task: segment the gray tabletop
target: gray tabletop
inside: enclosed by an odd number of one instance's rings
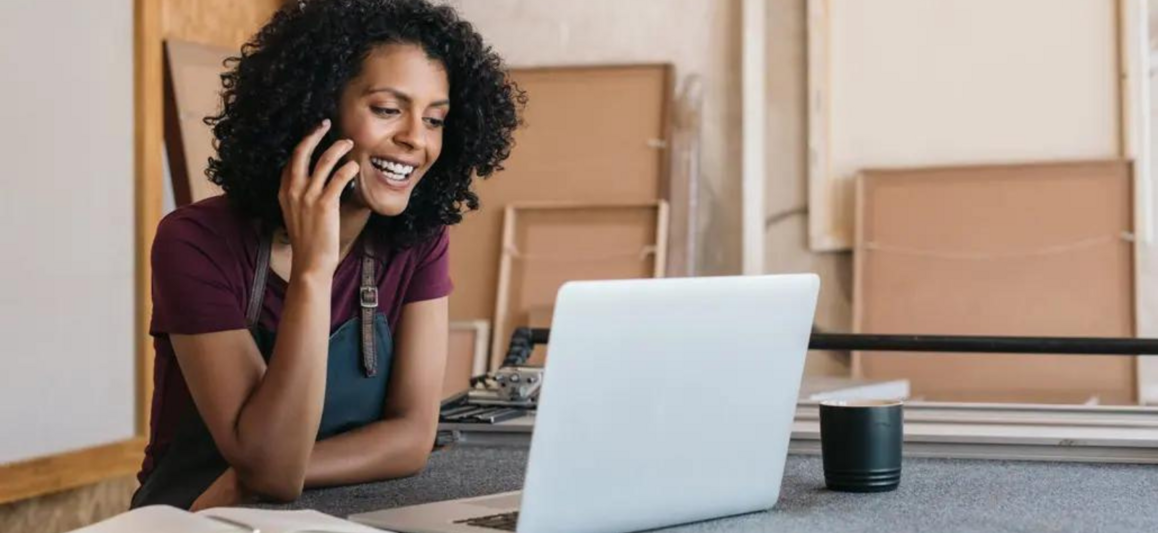
[[[847,494],[825,490],[819,456],[792,456],[788,459],[780,501],[771,511],[682,526],[664,531],[693,532],[861,532],[904,531],[1033,532],[1158,531],[1158,469],[1148,466],[1030,462],[923,459],[905,458],[902,483],[898,491],[881,494]],[[341,517],[360,512],[520,489],[527,456],[526,448],[508,447],[459,446],[435,452],[423,474],[407,479],[353,486],[307,491],[298,502],[282,508],[310,508]]]

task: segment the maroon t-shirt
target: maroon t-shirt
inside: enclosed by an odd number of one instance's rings
[[[174,354],[168,334],[195,334],[247,328],[246,311],[256,262],[259,237],[254,224],[231,208],[224,196],[216,196],[176,210],[160,221],[152,249],[152,286],[153,310],[150,333],[154,338],[155,358],[150,440],[138,479],[143,481],[167,450],[182,419],[194,413],[195,407]],[[445,228],[436,238],[409,248],[394,250],[385,240],[375,243],[380,310],[386,317],[391,330],[396,331],[404,304],[447,296],[453,287],[449,277],[448,238]],[[335,269],[331,305],[331,333],[356,315],[359,309],[359,290],[363,249],[359,241]],[[282,311],[287,283],[271,271],[267,282],[259,325],[270,331],[276,331]],[[359,239],[371,238],[365,231]]]

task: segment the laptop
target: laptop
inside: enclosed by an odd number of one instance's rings
[[[583,533],[638,531],[770,509],[777,502],[819,288],[817,275],[789,275],[569,282],[558,292],[544,377],[522,491],[357,514],[349,519],[371,526],[407,533],[480,533],[488,531]]]

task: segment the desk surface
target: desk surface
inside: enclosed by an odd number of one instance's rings
[[[790,455],[788,460],[780,501],[772,511],[683,526],[664,531],[695,532],[751,532],[784,531],[801,532],[964,531],[1057,532],[1064,531],[1158,531],[1158,467],[1125,465],[904,458],[902,486],[895,492],[880,494],[851,494],[831,492],[824,488],[820,457]],[[520,489],[528,452],[522,447],[458,446],[433,453],[425,473],[407,479],[346,487],[307,491],[298,502],[279,508],[311,508],[341,517],[360,512]]]

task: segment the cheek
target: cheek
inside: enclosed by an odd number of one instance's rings
[[[427,156],[429,159],[429,165],[433,165],[440,156],[443,145],[443,137],[442,130],[431,134],[427,141]]]
[[[366,150],[378,144],[385,133],[378,122],[367,118],[363,116],[356,116],[343,124],[343,134],[355,143],[356,149],[361,150]]]

